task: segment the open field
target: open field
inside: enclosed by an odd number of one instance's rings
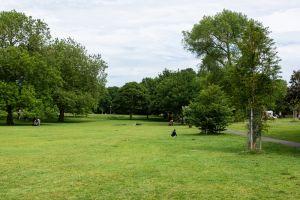
[[[109,119],[105,116],[98,115],[83,119],[72,119],[63,124],[54,123],[44,124],[40,127],[34,127],[27,125],[10,127],[0,126],[0,199],[164,199],[286,199],[300,199],[300,150],[266,142],[263,146],[265,152],[261,154],[250,154],[244,152],[245,138],[231,135],[208,136],[200,135],[197,129],[184,126],[175,126],[178,134],[178,138],[170,138],[172,127],[168,127],[165,122],[141,120],[128,120],[124,118]]]
[[[300,142],[300,120],[294,120],[290,118],[284,118],[286,119],[281,119],[269,120],[267,124],[268,124],[268,131],[263,133],[263,136],[271,137],[286,140],[297,142]],[[245,131],[246,133],[246,123],[235,123],[229,126],[229,128],[233,130]]]

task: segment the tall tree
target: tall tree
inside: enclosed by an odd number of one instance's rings
[[[222,12],[212,16],[206,16],[201,19],[199,23],[195,24],[192,30],[183,32],[184,38],[183,40],[185,48],[195,54],[202,61],[200,67],[200,74],[205,76],[208,82],[208,85],[212,83],[224,86],[224,79],[227,69],[239,59],[240,53],[238,46],[239,41],[240,41],[248,20],[246,16],[240,13],[234,12],[227,10],[223,10]]]
[[[78,113],[79,114],[86,113],[92,109],[97,104],[100,93],[104,91],[105,80],[106,76],[105,72],[106,64],[102,59],[100,55],[89,56],[83,46],[70,39],[64,40],[56,40],[50,47],[48,51],[53,65],[58,69],[62,78],[62,84],[57,89],[53,95],[53,98],[59,110],[59,121],[64,122],[64,112]]]
[[[259,23],[251,19],[244,31],[242,39],[239,44],[239,48],[241,52],[241,56],[234,68],[231,75],[231,82],[234,89],[234,97],[237,107],[244,108],[248,111],[249,124],[248,143],[248,147],[250,150],[261,149],[261,135],[264,127],[263,124],[263,116],[265,108],[269,106],[274,102],[276,96],[272,94],[277,89],[276,84],[280,68],[276,49],[273,41],[269,36],[269,31]],[[257,141],[259,138],[260,145],[257,147]]]
[[[145,106],[148,102],[148,98],[146,88],[140,84],[139,84],[135,82],[129,82],[119,89],[118,94],[115,101],[120,106],[119,109],[120,111],[128,113],[130,115],[130,119],[132,119],[132,115],[141,111],[142,111]]]
[[[25,14],[13,11],[6,12],[0,12],[0,76],[1,88],[0,95],[2,98],[2,105],[8,113],[7,118],[7,124],[10,125],[14,124],[12,114],[15,109],[31,105],[33,104],[24,104],[24,94],[26,94],[28,98],[34,99],[43,96],[38,92],[47,90],[51,84],[58,81],[57,71],[50,69],[42,55],[46,45],[50,38],[49,29],[45,23],[38,19],[34,19],[25,15]]]
[[[187,106],[197,95],[200,89],[200,87],[197,81],[197,75],[195,71],[190,68],[189,68],[175,72],[169,71],[162,72],[165,73],[159,77],[159,82],[156,89],[156,97],[158,104],[159,108],[162,113],[167,112],[174,114],[178,118],[181,113],[183,106]]]
[[[269,31],[259,23],[246,17],[245,15],[227,10],[223,10],[222,12],[210,17],[204,17],[199,23],[195,25],[191,32],[184,32],[184,36],[185,48],[194,53],[203,60],[200,69],[200,74],[205,72],[206,80],[210,83],[214,83],[220,85],[227,94],[231,97],[231,101],[235,108],[241,110],[248,111],[249,123],[249,149],[256,149],[256,140],[260,137],[262,129],[262,109],[274,101],[275,95],[271,94],[276,89],[275,82],[278,78],[279,68],[278,63],[279,61],[273,40],[269,36]]]

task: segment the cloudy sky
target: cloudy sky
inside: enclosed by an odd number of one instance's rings
[[[182,41],[182,30],[189,30],[205,15],[213,15],[225,8],[245,13],[250,17],[260,21],[272,31],[271,36],[275,39],[282,62],[282,77],[288,81],[292,71],[300,69],[300,0],[294,0],[200,0],[91,0],[87,1],[81,0],[0,0],[0,10],[16,10],[44,20],[49,26],[54,37],[64,38],[71,37],[86,46],[90,53],[100,53],[108,64],[108,86],[120,86],[129,81],[138,81],[147,76],[154,77],[165,68],[174,69],[192,67],[196,69],[199,62],[193,55],[183,49]]]

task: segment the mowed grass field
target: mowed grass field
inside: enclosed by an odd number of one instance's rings
[[[152,121],[121,118],[115,117],[111,120],[106,116],[94,115],[84,119],[70,119],[64,124],[54,123],[44,124],[40,127],[25,126],[16,126],[12,127],[0,126],[0,199],[128,199],[300,199],[300,150],[270,143],[263,144],[264,153],[258,154],[252,154],[244,152],[246,142],[244,137],[229,135],[210,136],[200,135],[197,129],[184,126],[175,126],[178,134],[178,138],[171,138],[170,134],[174,127],[168,127],[166,122]]]
[[[300,142],[300,120],[295,120],[291,118],[286,118],[282,119],[268,120],[267,125],[268,126],[268,130],[263,133],[263,136],[271,137],[279,139],[287,140],[296,142]],[[239,122],[241,123],[235,123],[230,125],[229,128],[233,130],[245,131],[246,133],[246,129],[247,123],[245,122],[246,123]]]

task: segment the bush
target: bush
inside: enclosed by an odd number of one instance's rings
[[[232,114],[232,110],[229,105],[228,100],[224,92],[220,88],[220,87],[215,85],[211,85],[206,89],[201,91],[199,95],[188,107],[189,108],[184,109],[184,113],[187,120],[190,124],[194,125],[200,129],[206,134],[215,134],[225,130],[226,127],[231,120]]]

